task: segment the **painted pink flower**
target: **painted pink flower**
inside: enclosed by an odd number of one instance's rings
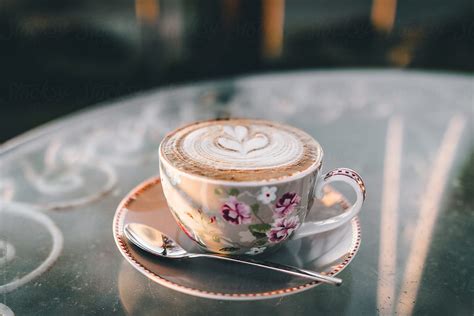
[[[235,225],[246,224],[251,223],[251,210],[249,206],[243,202],[239,202],[235,196],[231,196],[226,203],[221,206],[221,212],[224,219],[230,223]]]
[[[292,216],[294,217],[276,219],[276,221],[272,224],[272,228],[266,233],[269,241],[274,243],[278,243],[286,239],[298,228],[300,224],[298,216]]]
[[[299,203],[300,203],[301,199],[299,195],[293,192],[287,192],[278,200],[275,206],[276,207],[274,211],[275,215],[275,217],[279,218],[283,217],[292,212]]]

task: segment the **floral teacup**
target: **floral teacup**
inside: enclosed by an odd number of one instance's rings
[[[160,167],[163,190],[169,207],[178,224],[189,237],[207,251],[226,254],[243,254],[256,255],[282,244],[285,240],[299,238],[334,229],[346,223],[359,213],[365,197],[365,186],[359,175],[351,169],[339,168],[324,175],[320,175],[323,153],[321,146],[309,135],[298,129],[278,123],[259,120],[234,119],[197,122],[174,131],[167,135],[159,147]],[[315,197],[322,198],[324,185],[334,181],[346,182],[355,190],[357,197],[356,202],[342,214],[321,221],[305,222],[306,215],[311,208]]]

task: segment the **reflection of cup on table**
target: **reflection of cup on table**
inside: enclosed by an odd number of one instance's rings
[[[163,190],[172,214],[186,234],[206,250],[220,253],[245,254],[257,254],[281,244],[291,236],[298,238],[330,230],[345,224],[358,214],[365,197],[365,186],[359,175],[350,169],[338,168],[321,177],[320,172],[322,164],[323,152],[321,147],[311,136],[296,128],[278,123],[260,120],[242,119],[214,120],[194,123],[173,131],[164,138],[159,148],[160,164]],[[358,196],[355,204],[342,214],[321,221],[304,222],[316,196],[321,197],[325,185],[334,181],[342,181],[352,186]]]

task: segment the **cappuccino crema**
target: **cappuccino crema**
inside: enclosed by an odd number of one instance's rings
[[[293,127],[269,121],[248,119],[229,119],[198,122],[183,127],[167,135],[163,141],[160,148],[162,158],[171,166],[186,173],[218,180],[239,181],[252,181],[277,180],[294,176],[309,169],[313,170],[320,165],[321,147],[311,136],[300,130]]]

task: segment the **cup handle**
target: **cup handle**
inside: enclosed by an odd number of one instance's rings
[[[315,194],[316,198],[321,199],[323,196],[323,188],[328,184],[337,181],[341,181],[350,185],[354,190],[356,192],[357,198],[354,204],[343,213],[327,219],[319,221],[307,222],[303,223],[299,229],[293,235],[292,239],[297,239],[323,232],[332,230],[348,222],[359,213],[366,196],[366,191],[364,182],[360,176],[353,170],[346,168],[338,168],[329,172],[319,181],[316,187]]]

